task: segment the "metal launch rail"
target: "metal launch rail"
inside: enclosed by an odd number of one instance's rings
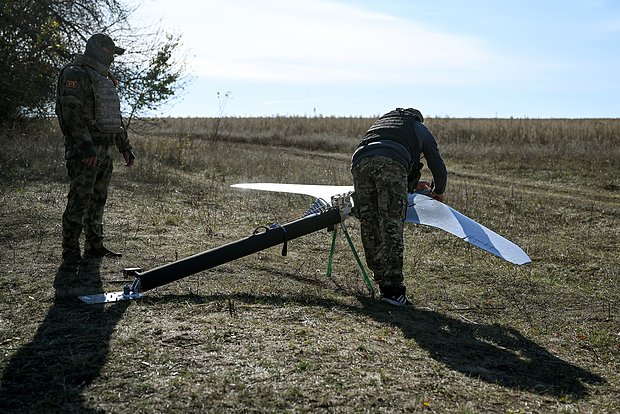
[[[123,291],[80,296],[80,300],[89,304],[116,302],[122,300],[136,299],[142,297],[144,292],[167,284],[197,273],[269,248],[283,243],[283,255],[286,255],[287,241],[327,228],[331,228],[345,220],[349,213],[351,204],[348,195],[340,198],[336,196],[332,201],[335,206],[286,224],[259,228],[251,236],[147,271],[141,272],[139,268],[132,268],[123,270],[125,275],[135,276],[133,283],[125,286]]]

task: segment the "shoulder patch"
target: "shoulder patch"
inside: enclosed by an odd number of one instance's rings
[[[66,80],[64,85],[66,89],[67,88],[76,89],[79,87],[79,81],[75,80]]]

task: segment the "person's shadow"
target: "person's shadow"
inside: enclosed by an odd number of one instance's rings
[[[81,393],[92,381],[98,377],[108,355],[110,339],[115,327],[124,314],[129,302],[119,302],[114,304],[87,305],[79,301],[78,294],[102,292],[99,261],[80,268],[77,273],[58,270],[54,281],[55,295],[53,305],[31,341],[20,349],[10,360],[4,372],[0,385],[0,413],[40,413],[97,412],[86,406]]]
[[[557,397],[585,398],[588,394],[586,384],[602,384],[606,382],[601,376],[557,357],[513,328],[494,324],[480,324],[465,322],[437,312],[416,308],[395,308],[364,296],[357,295],[362,307],[346,305],[340,302],[311,295],[299,295],[295,298],[249,294],[201,296],[193,294],[152,298],[153,303],[177,301],[183,303],[194,301],[199,303],[237,301],[247,303],[265,303],[275,306],[289,306],[292,300],[303,306],[315,306],[341,309],[347,313],[357,313],[385,324],[393,325],[401,330],[405,338],[413,340],[435,360],[456,371],[489,383],[520,390]]]
[[[580,400],[589,394],[585,384],[606,383],[603,378],[553,355],[543,347],[526,338],[513,328],[464,322],[434,311],[413,308],[396,309],[359,295],[362,306],[353,306],[312,295],[300,295],[295,299],[301,306],[339,308],[348,313],[356,313],[399,328],[405,337],[413,340],[433,358],[454,370],[481,380],[506,387],[559,397],[567,396]],[[0,413],[25,412],[97,412],[88,407],[82,396],[83,389],[97,378],[107,358],[111,336],[128,305],[127,301],[104,305],[87,305],[79,303],[70,286],[86,278],[90,280],[88,291],[102,291],[98,265],[93,269],[73,275],[58,271],[55,281],[56,295],[54,304],[32,341],[23,347],[13,356],[4,373],[0,387]],[[178,301],[186,302],[237,301],[249,303],[268,303],[274,306],[286,306],[291,304],[291,297],[247,294],[202,296],[191,294],[187,295],[171,295],[151,299],[152,303]]]
[[[556,397],[569,396],[575,399],[581,399],[589,394],[585,384],[601,384],[607,382],[600,376],[557,357],[513,328],[494,324],[479,324],[462,321],[430,310],[415,309],[401,309],[387,312],[386,305],[377,305],[365,306],[370,316],[379,321],[392,324],[400,329],[406,338],[413,339],[419,346],[427,351],[430,357],[454,370],[489,383]]]

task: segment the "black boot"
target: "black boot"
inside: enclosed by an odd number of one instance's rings
[[[85,250],[84,257],[86,259],[93,259],[107,257],[122,257],[122,254],[114,252],[108,249],[103,245],[96,248],[89,248]]]

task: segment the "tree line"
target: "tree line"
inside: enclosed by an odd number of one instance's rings
[[[158,29],[134,27],[130,22],[130,16],[137,10],[118,0],[0,0],[0,125],[13,124],[21,119],[48,116],[53,113],[57,77],[60,69],[71,61],[75,53],[82,53],[87,40],[93,33],[105,33],[111,36],[117,44],[127,49],[122,58],[114,62],[113,68],[115,77],[119,79],[119,92],[126,121],[131,122],[131,118],[158,110],[166,102],[175,97],[187,82],[183,59],[179,56],[181,48],[181,37]]]

